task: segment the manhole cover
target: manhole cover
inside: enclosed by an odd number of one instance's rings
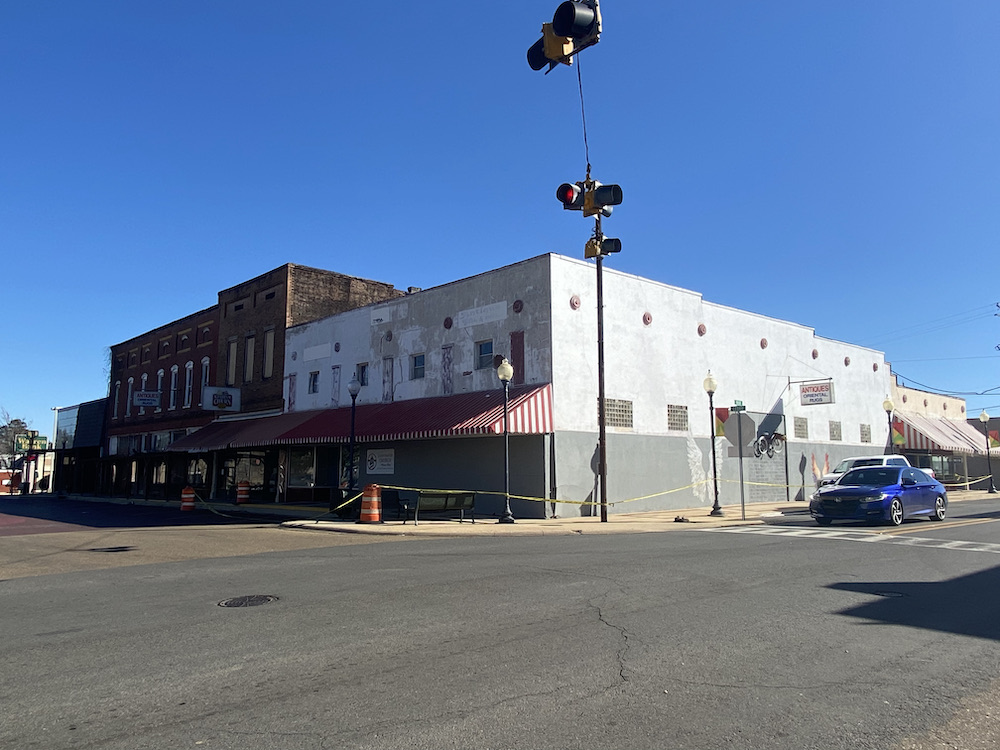
[[[249,607],[262,605],[274,601],[278,600],[278,596],[268,595],[248,595],[227,599],[219,602],[219,606],[224,607]]]

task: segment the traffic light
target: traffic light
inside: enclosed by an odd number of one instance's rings
[[[563,208],[569,210],[581,210],[585,216],[593,216],[599,214],[608,218],[612,212],[612,206],[621,204],[623,199],[623,193],[620,185],[604,185],[595,181],[583,181],[574,183],[563,183],[557,188],[556,195],[558,200],[563,204]]]
[[[556,195],[558,200],[563,204],[563,208],[567,210],[583,210],[584,206],[584,182],[578,182],[576,183],[563,183],[557,190]]]
[[[594,181],[592,188],[584,193],[583,216],[592,216],[598,214],[608,217],[612,214],[612,206],[621,204],[623,199],[622,188],[618,185],[603,185]]]
[[[528,50],[527,59],[530,67],[534,70],[539,70],[549,64],[550,71],[558,61],[568,65],[572,65],[573,41],[569,38],[556,35],[553,29],[553,24],[546,24],[542,26],[542,37]]]
[[[598,42],[601,31],[601,17],[598,0],[566,0],[556,10],[551,24],[542,24],[542,37],[528,50],[527,59],[530,67],[534,70],[539,70],[548,65],[550,71],[558,62],[571,66],[573,55]]]
[[[552,27],[555,34],[561,37],[567,37],[580,42],[586,42],[594,38],[592,43],[597,41],[596,37],[600,32],[600,18],[597,0],[590,2],[583,2],[568,0],[559,5],[553,17]]]
[[[619,252],[621,251],[621,243],[620,239],[614,238],[606,238],[598,239],[595,237],[589,240],[585,246],[585,258],[593,258]]]

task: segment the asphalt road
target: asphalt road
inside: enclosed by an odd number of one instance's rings
[[[51,573],[35,572],[0,581],[0,706],[0,747],[135,749],[161,748],[629,748],[908,749],[996,747],[1000,621],[998,553],[968,548],[898,543],[872,529],[843,529],[848,536],[819,536],[816,526],[788,515],[751,531],[677,531],[666,533],[467,539],[391,539],[249,527],[134,529],[121,532],[180,538],[256,532],[260,538],[301,539],[325,546],[200,557],[195,549],[185,559]],[[904,524],[905,537],[988,545],[1000,535],[993,506],[970,503],[965,525]],[[221,607],[219,602],[248,594],[277,597],[258,607]],[[120,532],[94,529],[0,539],[0,549],[12,541]]]

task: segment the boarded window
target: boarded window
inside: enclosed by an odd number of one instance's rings
[[[842,441],[842,431],[840,422],[830,420],[829,425],[830,441]]]

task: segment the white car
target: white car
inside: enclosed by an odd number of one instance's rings
[[[846,458],[839,462],[831,472],[822,476],[817,486],[822,487],[834,483],[848,471],[855,468],[871,466],[911,466],[905,457],[898,455],[869,455],[863,456]]]

